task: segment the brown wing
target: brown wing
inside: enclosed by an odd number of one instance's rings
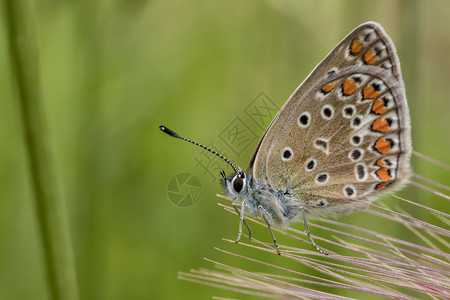
[[[380,25],[372,22],[359,26],[334,48],[299,87],[282,108],[265,133],[250,163],[255,180],[267,180],[274,190],[286,191],[302,201],[303,205],[311,211],[317,210],[327,213],[343,213],[359,208],[354,199],[369,201],[381,191],[393,188],[406,179],[409,173],[410,139],[409,116],[398,59],[392,42]]]

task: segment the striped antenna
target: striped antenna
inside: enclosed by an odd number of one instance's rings
[[[226,158],[215,151],[204,146],[196,142],[182,136],[173,131],[166,127],[162,125],[159,126],[159,127],[161,131],[173,137],[189,142],[206,150],[214,154],[219,157],[225,161],[233,168],[236,173],[239,173],[239,171],[233,163],[232,163]]]

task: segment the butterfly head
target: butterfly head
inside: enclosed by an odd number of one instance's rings
[[[234,200],[242,199],[243,196],[247,194],[248,189],[249,177],[244,171],[239,170],[232,175],[227,177],[224,171],[221,172],[222,178],[221,182],[225,193],[227,195]]]
[[[232,167],[235,172],[233,175],[227,177],[224,171],[221,171],[220,173],[222,177],[221,183],[226,194],[234,200],[242,199],[247,193],[248,188],[249,178],[248,174],[241,170],[236,167],[233,163],[223,156],[215,151],[196,142],[182,136],[162,125],[159,126],[160,130],[169,135],[176,138],[186,141],[202,148],[212,153],[222,159],[226,162]]]

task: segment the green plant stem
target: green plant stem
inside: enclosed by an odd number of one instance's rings
[[[41,89],[40,85],[38,59],[36,41],[36,36],[32,29],[34,28],[33,17],[27,0],[4,0],[5,17],[8,28],[10,50],[13,73],[17,84],[20,113],[22,125],[35,199],[37,215],[40,227],[40,232],[44,251],[48,282],[52,298],[57,300],[62,299],[78,300],[78,295],[74,264],[69,235],[68,224],[64,203],[59,192],[59,186],[56,175],[45,121]]]

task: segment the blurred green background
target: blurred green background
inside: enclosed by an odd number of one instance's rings
[[[448,90],[450,83],[450,2],[444,0],[420,1],[300,1],[296,0],[248,1],[146,1],[142,0],[80,1],[44,1],[34,1],[45,106],[62,190],[67,205],[81,299],[208,299],[212,296],[243,297],[236,294],[178,280],[177,272],[212,265],[201,258],[206,257],[243,267],[241,263],[214,250],[214,246],[224,247],[223,237],[235,239],[239,220],[217,207],[220,185],[201,169],[194,159],[200,155],[200,149],[170,138],[159,131],[158,125],[163,124],[201,143],[213,143],[223,150],[233,162],[245,168],[257,141],[238,155],[226,148],[218,135],[238,116],[245,118],[244,109],[263,91],[279,108],[320,60],[348,33],[359,24],[371,20],[381,23],[395,42],[401,62],[411,114],[414,149],[448,164],[450,145],[449,123],[450,101]],[[43,257],[21,131],[16,94],[11,76],[9,56],[4,22],[0,22],[0,142],[2,146],[0,156],[0,299],[48,299]],[[200,200],[192,207],[180,208],[169,201],[167,187],[172,177],[183,172],[194,174],[203,186]],[[413,158],[413,171],[449,185],[449,174]],[[361,217],[357,213],[340,219],[356,223]],[[270,242],[267,231],[258,230],[258,239]],[[259,136],[263,131],[253,124],[252,130]],[[409,188],[402,193],[412,195],[416,190]],[[231,244],[231,250],[246,251]],[[427,194],[420,194],[420,200],[426,200]]]

